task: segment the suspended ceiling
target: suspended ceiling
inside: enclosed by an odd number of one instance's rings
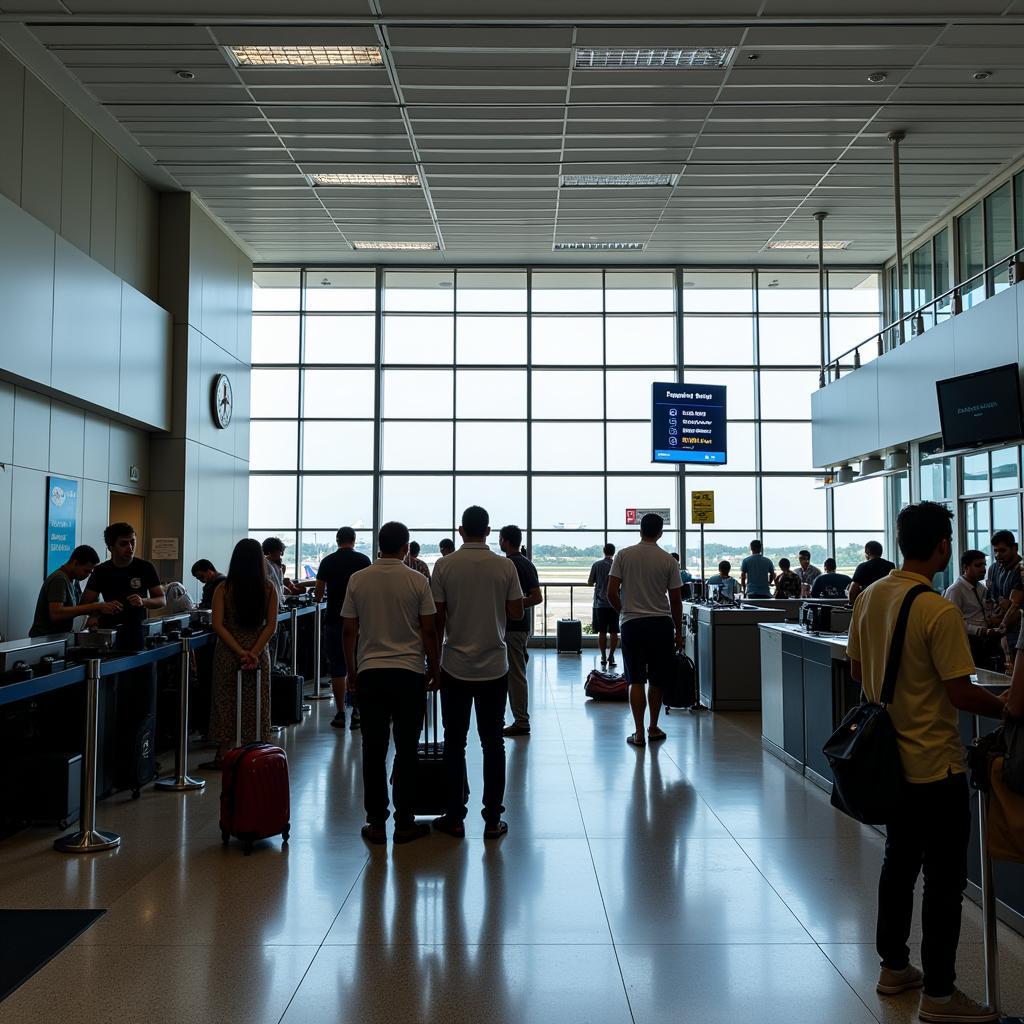
[[[576,264],[610,255],[551,251],[554,242],[642,241],[645,251],[614,254],[615,262],[791,263],[814,256],[764,250],[771,240],[815,238],[814,211],[827,211],[826,238],[851,241],[849,249],[829,254],[829,263],[877,263],[894,252],[890,131],[903,130],[903,218],[908,239],[1024,150],[1024,0],[864,0],[844,19],[822,0],[717,0],[710,2],[574,0],[291,0],[0,0],[0,39],[67,94],[69,73],[92,121],[108,121],[131,160],[160,185],[193,191],[260,262],[520,262]],[[734,46],[727,67],[659,70],[572,70],[574,46]],[[235,67],[223,48],[240,44],[327,43],[382,46],[386,66],[346,68]],[[560,174],[662,173],[674,176],[672,187],[559,189]],[[384,172],[419,175],[415,188],[312,187],[308,175],[325,172]],[[434,242],[437,252],[380,254],[354,251],[354,241]]]

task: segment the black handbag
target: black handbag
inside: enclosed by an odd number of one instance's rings
[[[862,823],[877,825],[893,820],[902,810],[905,777],[900,756],[897,734],[887,709],[893,700],[911,606],[919,595],[932,589],[923,583],[910,589],[904,597],[890,642],[879,704],[864,699],[846,715],[839,727],[822,748],[833,772],[834,782],[831,799],[832,805]]]

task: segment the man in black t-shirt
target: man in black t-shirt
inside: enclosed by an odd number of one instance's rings
[[[202,593],[198,608],[203,609],[212,609],[214,593],[219,585],[226,580],[226,576],[218,571],[212,562],[208,559],[200,559],[193,564],[191,571],[192,576],[203,585]]]
[[[878,580],[882,579],[895,569],[895,565],[882,557],[883,551],[882,545],[876,541],[870,541],[865,544],[864,552],[866,560],[857,567],[850,585],[848,595],[851,602],[855,599],[858,593]]]
[[[845,596],[848,588],[853,581],[849,576],[837,572],[836,560],[828,557],[824,562],[824,572],[819,574],[815,579],[811,588],[811,598],[841,598]]]
[[[365,555],[354,550],[356,539],[355,531],[349,527],[341,527],[336,534],[338,550],[324,558],[319,565],[315,587],[315,601],[322,602],[326,590],[327,605],[323,620],[322,639],[328,665],[337,711],[330,725],[340,729],[345,727],[345,706],[352,707],[350,729],[360,728],[359,708],[353,704],[352,695],[347,692],[348,667],[345,661],[341,612],[350,578],[355,573],[371,565],[371,560]]]
[[[509,737],[530,734],[528,707],[528,685],[526,673],[526,666],[528,659],[527,646],[531,630],[532,616],[528,609],[541,603],[542,599],[537,570],[531,561],[521,552],[522,534],[519,526],[509,525],[501,529],[499,537],[500,548],[515,566],[523,596],[524,616],[520,619],[506,619],[505,640],[509,667],[508,686],[508,699],[514,722],[503,729],[504,735]]]
[[[143,646],[142,624],[146,618],[148,609],[164,608],[166,602],[164,591],[153,563],[134,557],[137,540],[134,527],[126,522],[110,524],[104,531],[104,542],[112,558],[96,567],[89,580],[88,589],[82,597],[82,604],[96,603],[101,597],[105,602],[119,602],[120,610],[111,614],[99,614],[98,625],[102,628],[118,628],[117,647],[123,650],[140,650]]]

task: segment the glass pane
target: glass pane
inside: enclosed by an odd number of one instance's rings
[[[755,423],[739,423],[730,421],[727,425],[727,464],[730,471],[749,471],[753,472],[756,468],[755,459]]]
[[[577,423],[535,423],[532,427],[532,440],[533,470],[538,471],[604,471],[603,425],[598,422]]]
[[[614,423],[610,422],[606,424],[607,449],[607,470],[612,471],[651,471],[656,470],[676,475],[678,467],[665,464],[656,464],[651,462],[652,431],[650,421],[633,423]],[[730,449],[730,461],[733,456]]]
[[[299,359],[299,316],[254,316],[252,320],[252,343],[251,360],[253,364],[264,363],[297,363]]]
[[[290,578],[294,577],[296,570],[296,545],[294,532],[277,529],[262,529],[254,526],[249,529],[249,535],[261,542],[274,535],[285,544],[285,549],[283,560],[285,575]],[[291,516],[294,518],[294,511]]]
[[[652,385],[656,382],[671,382],[676,380],[677,374],[674,368],[665,367],[646,370],[608,370],[606,375],[608,419],[627,419],[650,418],[652,407]]]
[[[453,428],[451,422],[389,421],[382,423],[382,436],[381,465],[384,470],[441,470],[450,471],[453,467]]]
[[[375,414],[374,391],[374,375],[372,370],[354,369],[337,370],[316,368],[303,371],[303,416],[308,417],[339,418],[372,418]]]
[[[454,309],[454,273],[450,271],[386,271],[384,277],[384,310],[389,311],[410,311],[415,312],[450,311]]]
[[[667,509],[669,514],[665,532],[679,527],[677,479],[668,477],[636,476],[632,477],[609,477],[607,481],[607,523],[609,529],[621,529],[627,526],[626,509]]]
[[[879,317],[833,316],[828,319],[830,358],[835,358],[847,352],[855,346],[860,346],[860,354],[862,362],[867,362],[877,357],[877,339],[865,345],[880,329],[882,325]]]
[[[691,504],[690,494],[695,490],[711,490],[715,492],[715,529],[733,529],[746,531],[753,538],[756,522],[755,476],[698,475],[687,472],[685,479],[686,492],[685,505],[688,521]]]
[[[957,221],[959,244],[959,281],[965,281],[985,269],[982,207],[980,202],[959,217]],[[963,304],[966,309],[985,298],[985,288],[983,279],[977,279],[963,289]]]
[[[599,365],[603,363],[603,320],[599,317],[544,317],[534,316],[532,328],[532,360],[534,364],[580,364]]]
[[[877,540],[880,544],[885,542],[884,530],[880,527],[872,530],[864,530],[848,533],[840,532],[835,534],[835,551],[833,556],[836,560],[838,572],[852,577],[856,568],[864,559],[864,545],[871,540]],[[898,556],[896,559],[890,558],[891,561],[899,561]],[[887,552],[884,557],[890,557]]]
[[[302,483],[302,510],[300,522],[302,529],[336,530],[342,525],[348,525],[356,529],[373,529],[373,488],[371,476],[304,476]]]
[[[412,316],[385,316],[383,328],[383,355],[385,363],[425,364],[452,364],[454,356],[454,318],[449,316],[418,317]]]
[[[672,312],[675,308],[675,285],[674,274],[670,271],[638,271],[616,272],[609,271],[606,275],[606,311],[611,312]]]
[[[881,477],[833,488],[831,492],[834,504],[834,528],[838,530],[874,530],[884,533],[884,478]],[[872,538],[866,536],[865,540]]]
[[[788,477],[763,477],[762,482],[762,503],[764,528],[779,530],[824,530],[826,526],[826,507],[827,493],[814,477],[792,476]],[[790,554],[795,564],[795,551]]]
[[[527,517],[527,485],[525,476],[455,476],[455,505],[456,515],[459,519],[464,509],[475,504],[483,507],[489,512],[492,528],[492,534],[496,535],[502,525],[511,524],[519,525],[525,534]]]
[[[983,453],[966,456],[962,459],[963,493],[968,495],[986,492],[990,491],[988,469],[988,453]]]
[[[766,423],[761,425],[761,470],[767,472],[789,471],[806,472],[814,469],[811,447],[811,423]]]
[[[761,364],[820,365],[820,325],[818,317],[784,317],[762,316],[759,320],[759,359]]]
[[[565,530],[604,529],[604,477],[550,477],[540,476],[533,479],[533,505],[532,526],[533,530]]]
[[[1019,488],[1019,471],[1018,464],[1019,448],[1014,447],[991,452],[991,485],[993,491],[1000,491]]]
[[[1013,238],[1013,221],[1011,191],[1010,183],[1008,182],[984,199],[986,239],[986,265],[991,265],[1000,261],[1006,261],[1014,249]],[[1009,286],[1007,263],[1003,262],[1003,265],[989,274],[989,286],[991,291],[1000,291]]]
[[[933,298],[933,280],[932,247],[930,241],[914,251],[911,256],[911,308],[916,309],[922,306]]]
[[[604,414],[603,390],[603,373],[599,370],[578,371],[532,371],[532,415],[534,419],[602,419]],[[646,404],[635,415],[650,415],[650,392]]]
[[[403,476],[383,475],[381,481],[382,521],[397,520],[403,522],[412,529],[432,529],[447,530],[452,527],[453,511],[453,482],[451,476]]]
[[[534,312],[601,312],[603,308],[602,275],[600,271],[573,272],[548,272],[534,271],[532,278],[532,308]]]
[[[376,307],[376,289],[375,272],[371,270],[345,271],[334,268],[321,270],[311,268],[306,271],[306,286],[305,307],[306,311],[373,311]]]
[[[371,316],[306,316],[304,336],[305,360],[310,363],[375,363],[375,318]]]
[[[500,271],[459,271],[457,278],[457,308],[461,311],[500,312],[525,312],[527,308],[527,288],[525,271],[515,270]]]
[[[456,371],[456,418],[495,419],[525,419],[527,415],[527,383],[525,370],[460,370]]]
[[[456,423],[456,468],[461,471],[486,470],[527,470],[527,424],[522,423],[474,421]]]
[[[298,431],[296,422],[256,421],[250,424],[250,455],[249,466],[250,470],[296,470],[298,456],[297,439]]]
[[[307,470],[372,470],[374,455],[374,425],[372,421],[308,421],[303,424],[302,456],[302,469]]]
[[[388,418],[399,418],[450,419],[453,414],[453,372],[449,370],[385,370],[383,374],[383,417]]]
[[[767,370],[761,372],[761,414],[763,419],[811,419],[811,395],[818,390],[819,374],[817,370]]]
[[[967,547],[982,551],[987,555],[991,556],[991,545],[990,541],[992,532],[990,513],[990,503],[988,499],[965,503],[965,522]]]
[[[941,501],[949,499],[953,496],[953,467],[951,459],[944,459],[931,462],[922,462],[920,470],[920,494],[922,500]]]
[[[611,364],[630,364],[637,365],[674,363],[676,355],[675,317],[631,317],[617,316],[607,318],[605,327],[606,339],[606,363]]]
[[[762,536],[765,554],[777,565],[780,558],[785,557],[789,559],[794,570],[798,567],[798,552],[803,549],[809,550],[811,557],[811,563],[820,569],[825,558],[832,554],[827,547],[827,534],[823,532],[811,532],[807,530],[800,530],[796,532],[765,531]]]
[[[253,288],[252,295],[254,311],[298,311],[300,307],[300,271],[255,271],[253,275]]]
[[[879,313],[881,309],[880,275],[873,271],[846,271],[828,270],[827,274],[828,296],[828,308],[830,313]]]
[[[711,369],[699,370],[687,369],[683,375],[684,382],[692,387],[700,385],[712,385],[725,386],[727,390],[727,416],[729,420],[742,419],[753,419],[755,415],[754,395],[755,391],[755,371],[739,371]]]
[[[275,370],[253,369],[251,375],[250,415],[254,418],[263,417],[295,417],[298,412],[298,370]]]
[[[249,521],[255,528],[271,530],[293,526],[295,520],[296,502],[296,477],[292,475],[261,476],[251,475],[249,479]]]
[[[1020,537],[1020,509],[1018,496],[1014,495],[992,499],[992,532],[1003,529],[1009,529],[1016,537]]]
[[[590,567],[600,556],[605,539],[604,531],[534,530],[530,538],[532,558],[537,568],[542,584],[556,582],[569,582],[586,583]],[[588,616],[592,605],[592,591],[581,587],[573,588],[571,600],[569,587],[550,587],[547,591],[546,600],[535,618],[534,632],[555,636],[558,619],[568,617],[570,612],[578,618]],[[621,543],[636,543],[638,538],[635,532],[629,540]]]
[[[818,276],[817,272],[775,272],[768,269],[758,272],[758,307],[760,312],[819,312],[820,304]]]
[[[752,276],[750,272],[688,272],[683,273],[683,310],[688,313],[701,312],[738,313],[753,311]]]
[[[753,317],[718,317],[686,316],[683,323],[683,349],[685,365],[750,365],[754,364],[753,347]]]
[[[457,362],[465,364],[517,364],[524,365],[527,361],[527,322],[525,316],[458,316],[456,323],[456,348]]]
[[[935,274],[935,294],[940,295],[952,286],[950,271],[949,248],[949,230],[945,228],[933,237],[933,247]],[[948,315],[950,307],[948,298],[937,305],[938,310]]]

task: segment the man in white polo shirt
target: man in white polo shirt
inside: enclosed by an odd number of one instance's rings
[[[351,575],[341,612],[344,628],[344,644],[349,687],[356,694],[362,722],[363,782],[367,823],[362,830],[363,837],[375,845],[386,842],[385,823],[389,815],[386,763],[392,726],[395,740],[393,785],[396,823],[393,841],[405,844],[430,833],[429,826],[415,823],[411,803],[415,798],[418,740],[425,713],[425,691],[437,688],[438,658],[434,603],[425,577],[403,564],[409,545],[409,531],[402,523],[390,522],[381,527],[378,539],[379,557],[374,564]],[[428,665],[424,676],[424,657]]]
[[[483,815],[485,822],[484,838],[497,838],[507,832],[507,825],[501,818],[505,785],[504,711],[508,688],[508,661],[505,640],[506,621],[524,618],[523,596],[514,562],[491,551],[485,541],[490,532],[488,511],[478,506],[466,508],[459,531],[464,543],[457,551],[435,564],[431,587],[437,610],[437,633],[445,638],[441,656],[441,697],[445,739],[444,754],[448,784],[448,808],[446,814],[434,820],[434,828],[460,839],[465,836],[465,751],[471,714],[474,704],[484,761]]]

